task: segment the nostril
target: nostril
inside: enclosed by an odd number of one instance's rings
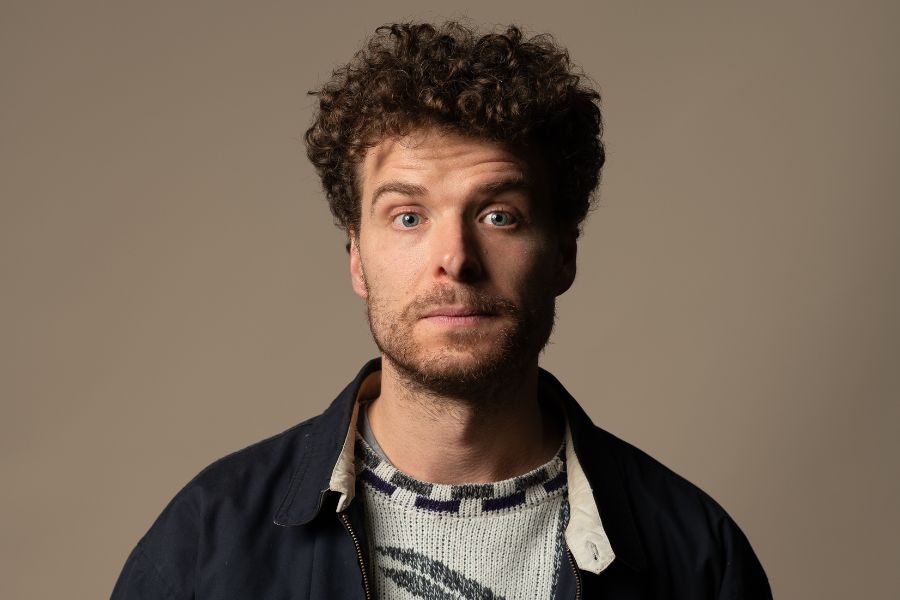
[[[460,270],[459,279],[469,281],[476,280],[481,276],[482,272],[480,265],[474,261],[466,261],[462,266]]]
[[[444,256],[439,267],[440,271],[451,278],[462,281],[471,281],[479,279],[483,274],[482,266],[478,260],[466,253],[462,252]]]

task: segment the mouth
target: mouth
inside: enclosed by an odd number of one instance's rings
[[[421,316],[421,320],[435,324],[461,326],[471,326],[480,324],[497,315],[493,313],[469,307],[461,306],[445,306],[431,309]]]

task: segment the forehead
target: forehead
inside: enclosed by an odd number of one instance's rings
[[[411,181],[426,187],[445,185],[461,186],[481,184],[494,179],[521,179],[535,185],[540,177],[540,162],[535,155],[525,149],[515,148],[493,141],[435,129],[414,131],[402,137],[385,139],[367,151],[360,165],[360,189],[364,201],[379,184],[392,180]]]

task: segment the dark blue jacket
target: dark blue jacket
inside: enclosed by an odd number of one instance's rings
[[[203,471],[178,493],[129,556],[112,594],[112,600],[165,599],[351,599],[368,597],[368,552],[361,502],[354,502],[342,513],[335,512],[336,493],[328,491],[330,475],[344,444],[358,390],[365,376],[381,368],[378,359],[369,362],[324,413],[283,433],[221,459]],[[723,509],[702,491],[639,450],[593,425],[589,418],[553,376],[541,370],[541,387],[563,399],[575,452],[589,483],[615,558],[599,575],[577,569],[571,554],[561,567],[558,598],[647,599],[771,599],[767,577],[744,535]]]

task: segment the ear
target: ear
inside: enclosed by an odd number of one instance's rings
[[[353,290],[361,299],[367,300],[368,294],[359,251],[359,236],[355,231],[351,230],[347,232],[349,236],[348,245],[351,281]]]
[[[565,230],[560,233],[557,241],[558,247],[558,261],[555,279],[557,296],[561,295],[567,291],[573,284],[576,276],[577,250],[577,230],[569,231]]]

